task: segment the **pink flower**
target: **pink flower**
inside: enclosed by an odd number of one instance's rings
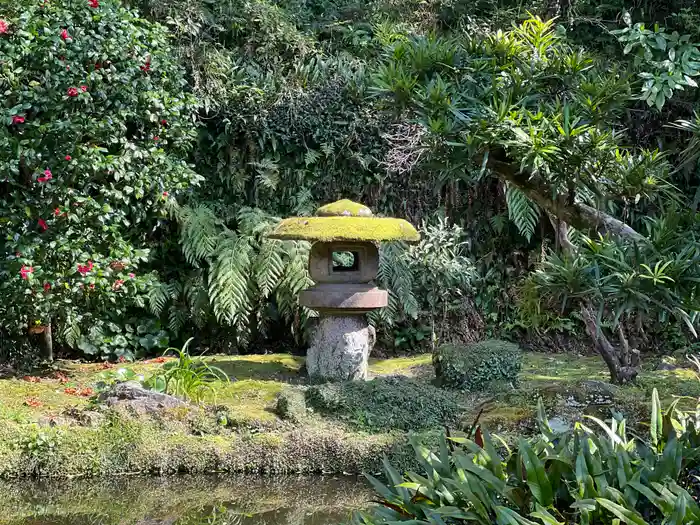
[[[38,221],[38,226],[43,230],[41,231],[45,231],[48,229],[48,225],[47,224],[44,220],[40,218]]]
[[[95,288],[95,284],[93,283],[92,282],[89,286],[90,290],[94,290]]]
[[[87,86],[83,85],[81,85],[80,88],[82,92],[86,92],[87,90]]]
[[[154,136],[153,139],[155,141],[159,141],[159,136]]]
[[[125,280],[119,279],[115,281],[113,285],[113,290],[119,290],[123,285]]]
[[[169,193],[170,192],[165,191],[162,193],[163,197],[168,197]]]
[[[16,115],[12,117],[12,123],[15,124],[21,124],[25,122],[25,117],[24,117],[20,115]]]
[[[49,168],[44,171],[44,176],[37,179],[38,182],[46,182],[52,179],[52,173]]]
[[[6,21],[1,19],[0,20],[0,34],[3,34],[7,33],[8,29],[8,25]]]
[[[97,0],[88,0],[88,3],[91,8],[98,8],[99,6],[99,1]]]
[[[130,273],[128,274],[129,278],[133,279],[135,278],[135,274],[134,273]]]
[[[66,161],[71,161],[72,159],[73,158],[69,155],[66,155],[65,158]]]
[[[20,271],[20,276],[21,274],[22,279],[27,280],[29,279],[29,275],[33,273],[33,267],[28,267],[24,265],[23,265]]]
[[[61,215],[61,211],[60,208],[55,208],[54,213],[55,216],[59,216]]]
[[[74,97],[78,96],[79,93],[77,88],[73,87],[69,87],[67,91],[67,95],[70,97]]]
[[[64,41],[70,38],[71,38],[66,29],[62,29],[60,33],[60,36]]]
[[[78,272],[82,274],[83,276],[88,274],[93,268],[93,264],[92,261],[88,261],[88,265],[78,265]]]

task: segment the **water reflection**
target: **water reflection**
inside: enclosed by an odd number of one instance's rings
[[[170,478],[129,477],[116,479],[30,482],[22,481],[0,483],[0,525],[102,525],[121,524],[156,525],[335,525],[347,521],[352,511],[365,506],[371,495],[366,485],[356,478],[284,477],[254,477],[233,475],[226,477],[203,477],[185,476]]]

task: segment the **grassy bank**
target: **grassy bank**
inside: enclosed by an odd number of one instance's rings
[[[651,390],[658,388],[663,399],[678,395],[700,398],[700,382],[689,368],[658,372],[650,362],[634,387],[607,386],[605,367],[597,357],[527,353],[518,389],[496,394],[439,393],[430,384],[432,369],[429,355],[371,361],[371,372],[374,377],[401,376],[397,379],[381,379],[364,399],[344,400],[352,408],[338,412],[307,409],[298,418],[280,417],[275,410],[277,395],[302,397],[306,387],[300,369],[304,360],[287,355],[225,356],[210,358],[234,380],[216,385],[215,395],[203,406],[165,410],[156,414],[140,415],[123,409],[99,407],[89,395],[103,370],[103,364],[60,363],[59,370],[37,376],[0,380],[0,478],[35,476],[68,477],[138,473],[156,474],[229,472],[300,473],[376,471],[383,455],[391,457],[396,464],[410,466],[413,451],[406,445],[410,430],[430,441],[441,431],[441,421],[433,416],[441,410],[454,416],[448,424],[456,430],[470,426],[479,411],[483,424],[507,437],[532,430],[534,410],[538,398],[542,396],[550,414],[569,424],[588,412],[607,417],[612,409],[626,413],[632,421],[646,418]],[[126,365],[139,373],[150,373],[162,364],[154,362]]]

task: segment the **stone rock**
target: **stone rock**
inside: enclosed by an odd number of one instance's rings
[[[670,371],[678,369],[679,367],[675,358],[666,356],[662,358],[662,359],[657,366],[655,370],[664,371]]]
[[[318,322],[307,353],[306,366],[310,378],[320,380],[342,381],[351,380],[363,380],[367,378],[368,357],[376,340],[376,334],[374,328],[370,326],[364,316],[339,316],[331,315],[321,317]]]
[[[15,369],[10,365],[0,364],[0,379],[4,379],[9,378],[15,376]]]
[[[99,396],[99,400],[109,407],[117,407],[122,406],[132,408],[136,413],[143,414],[150,414],[166,409],[188,406],[188,404],[180,399],[170,395],[156,392],[145,389],[140,383],[133,381],[117,383],[110,389]]]
[[[559,416],[555,416],[548,421],[550,427],[554,433],[559,434],[565,433],[569,431],[573,428],[569,422],[563,418]]]
[[[46,427],[67,426],[71,426],[71,421],[67,419],[62,417],[50,416],[44,416],[38,419],[37,423],[39,427]]]

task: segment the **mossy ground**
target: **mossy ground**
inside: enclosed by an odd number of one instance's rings
[[[230,471],[263,472],[353,472],[376,469],[384,453],[401,462],[411,462],[406,433],[389,429],[378,433],[360,431],[356,422],[310,413],[300,421],[284,420],[274,413],[276,397],[283,390],[305,389],[305,379],[299,374],[304,359],[287,355],[256,355],[252,356],[217,356],[209,359],[236,381],[218,384],[206,406],[164,412],[156,417],[137,416],[123,411],[103,411],[99,424],[89,426],[74,415],[95,410],[92,399],[75,394],[94,387],[103,365],[60,362],[57,370],[33,377],[0,380],[0,477],[37,475],[72,476],[142,472],[164,473]],[[606,367],[597,356],[585,357],[561,354],[526,353],[518,389],[498,394],[453,394],[463,409],[460,426],[469,427],[481,411],[481,422],[507,437],[534,429],[533,418],[538,397],[543,397],[549,413],[572,421],[589,412],[608,417],[611,409],[628,414],[633,421],[647,416],[652,388],[658,388],[663,401],[668,402],[675,396],[688,396],[684,402],[689,409],[700,395],[700,382],[692,370],[654,371],[655,363],[649,361],[636,386],[608,387]],[[370,361],[371,376],[408,376],[429,382],[432,370],[430,354]],[[609,400],[592,408],[585,396],[600,387]],[[149,362],[124,365],[139,373],[149,374],[162,364]],[[423,432],[426,439],[432,439],[441,428]]]

